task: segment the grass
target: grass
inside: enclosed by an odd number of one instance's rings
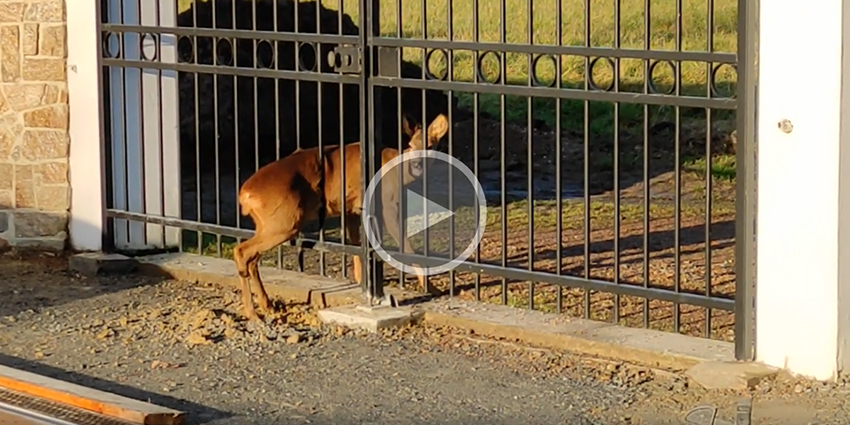
[[[630,49],[737,52],[737,0],[714,0],[712,37],[708,37],[708,3],[704,0],[682,0],[680,12],[674,0],[650,0],[650,18],[646,18],[643,2],[620,0],[619,38],[615,29],[615,0],[589,0],[589,10],[585,10],[585,0],[561,0],[562,15],[560,44],[564,45]],[[478,31],[476,35],[472,0],[452,2],[452,40],[490,42],[505,42],[515,44],[558,45],[558,32],[556,2],[536,0],[533,4],[533,13],[528,13],[527,0],[504,0],[507,18],[504,23],[504,40],[501,33],[501,0],[479,0]],[[532,73],[543,85],[559,85],[566,88],[585,88],[586,74],[591,74],[597,86],[606,87],[613,83],[614,71],[607,60],[598,60],[591,66],[591,59],[580,56],[547,57],[532,64],[534,57],[520,53],[481,54],[482,76],[486,81],[499,81],[501,65],[499,60],[504,59],[504,83],[510,85],[529,85]],[[382,36],[440,40],[448,40],[448,0],[409,1],[381,0],[380,13]],[[610,134],[616,126],[625,131],[642,127],[645,113],[650,124],[675,119],[676,108],[627,103],[619,104],[615,118],[614,105],[606,102],[587,102],[588,130],[594,134]],[[503,109],[507,120],[525,123],[531,106],[535,118],[553,126],[558,117],[555,99],[518,96],[480,95],[478,100],[481,112],[499,117]],[[662,93],[674,88],[677,67],[681,78],[680,95],[707,97],[712,64],[685,61],[675,64],[658,64],[650,78]],[[451,60],[453,81],[470,82],[475,78],[475,55],[472,51],[456,49],[448,53],[438,52],[429,56],[428,67],[434,75],[445,75]],[[613,63],[618,69],[620,91],[641,93],[644,89],[644,82],[650,62],[639,59],[622,59]],[[585,101],[561,101],[560,119],[563,129],[583,129],[585,119]],[[734,93],[736,75],[732,65],[720,65],[716,72],[715,86],[720,96],[729,97]],[[359,0],[322,0],[324,7],[338,10],[341,1],[344,10],[357,24]],[[404,59],[423,64],[427,54],[423,49],[403,48]],[[461,106],[471,110],[475,97],[468,93],[456,93]],[[704,114],[701,109],[691,111],[681,109],[682,119],[700,119]],[[715,111],[714,119],[729,118],[731,111]],[[181,11],[189,8],[193,0],[178,0]],[[589,12],[590,26],[585,28],[585,12]],[[556,61],[561,61],[561,73],[557,75]],[[677,27],[682,35],[677,39]]]

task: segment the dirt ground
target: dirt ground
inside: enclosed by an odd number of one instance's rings
[[[680,423],[689,409],[708,404],[721,408],[718,418],[731,420],[734,404],[743,397],[754,396],[754,424],[847,423],[850,418],[850,383],[824,384],[798,380],[783,375],[748,392],[708,391],[696,387],[681,376],[631,365],[521,346],[448,328],[416,326],[375,335],[322,326],[310,308],[289,304],[274,321],[262,328],[246,323],[239,313],[238,294],[233,289],[132,275],[86,278],[66,269],[67,260],[59,255],[6,253],[0,256],[0,359],[0,363],[188,411],[191,424],[314,424],[378,423],[399,424],[500,423],[637,424]]]

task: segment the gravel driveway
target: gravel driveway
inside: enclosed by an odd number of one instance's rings
[[[0,363],[187,411],[190,423],[247,425],[288,424],[523,424],[680,423],[682,412],[708,400],[728,407],[743,394],[732,392],[710,392],[688,387],[683,379],[638,367],[517,346],[452,329],[420,326],[374,335],[321,326],[312,310],[291,304],[271,324],[257,327],[240,319],[238,293],[231,289],[134,275],[86,278],[67,270],[65,257],[39,257],[33,262],[0,253]],[[846,413],[847,386],[831,386],[834,396],[812,383],[796,391],[798,400],[810,400],[800,409],[825,408]],[[795,382],[776,382],[756,389],[773,401],[795,396]]]

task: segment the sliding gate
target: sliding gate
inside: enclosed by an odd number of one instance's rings
[[[439,113],[448,115],[452,127],[440,149],[474,169],[488,200],[487,229],[475,253],[450,272],[427,278],[423,292],[735,341],[739,359],[752,357],[754,174],[753,108],[756,2],[752,0],[646,0],[642,2],[587,0],[333,0],[311,1],[277,0],[103,0],[102,19],[104,91],[109,159],[109,244],[125,252],[170,249],[229,258],[235,243],[252,235],[253,224],[237,212],[238,187],[259,167],[298,149],[364,141],[360,159],[363,182],[376,172],[378,146],[405,148],[400,116],[425,126]],[[349,279],[351,255],[365,256],[368,294],[382,296],[384,281],[406,287],[418,284],[381,263],[368,245],[346,246],[339,230],[356,217],[327,218],[324,229],[308,228],[300,239],[264,257],[265,264]],[[438,261],[457,227],[474,223],[468,210],[456,209],[449,233],[424,236],[411,258],[425,265]]]

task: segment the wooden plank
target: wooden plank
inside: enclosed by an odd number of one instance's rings
[[[5,388],[50,401],[140,424],[147,425],[180,425],[184,423],[185,413],[179,411],[97,390],[0,365],[0,387]]]

